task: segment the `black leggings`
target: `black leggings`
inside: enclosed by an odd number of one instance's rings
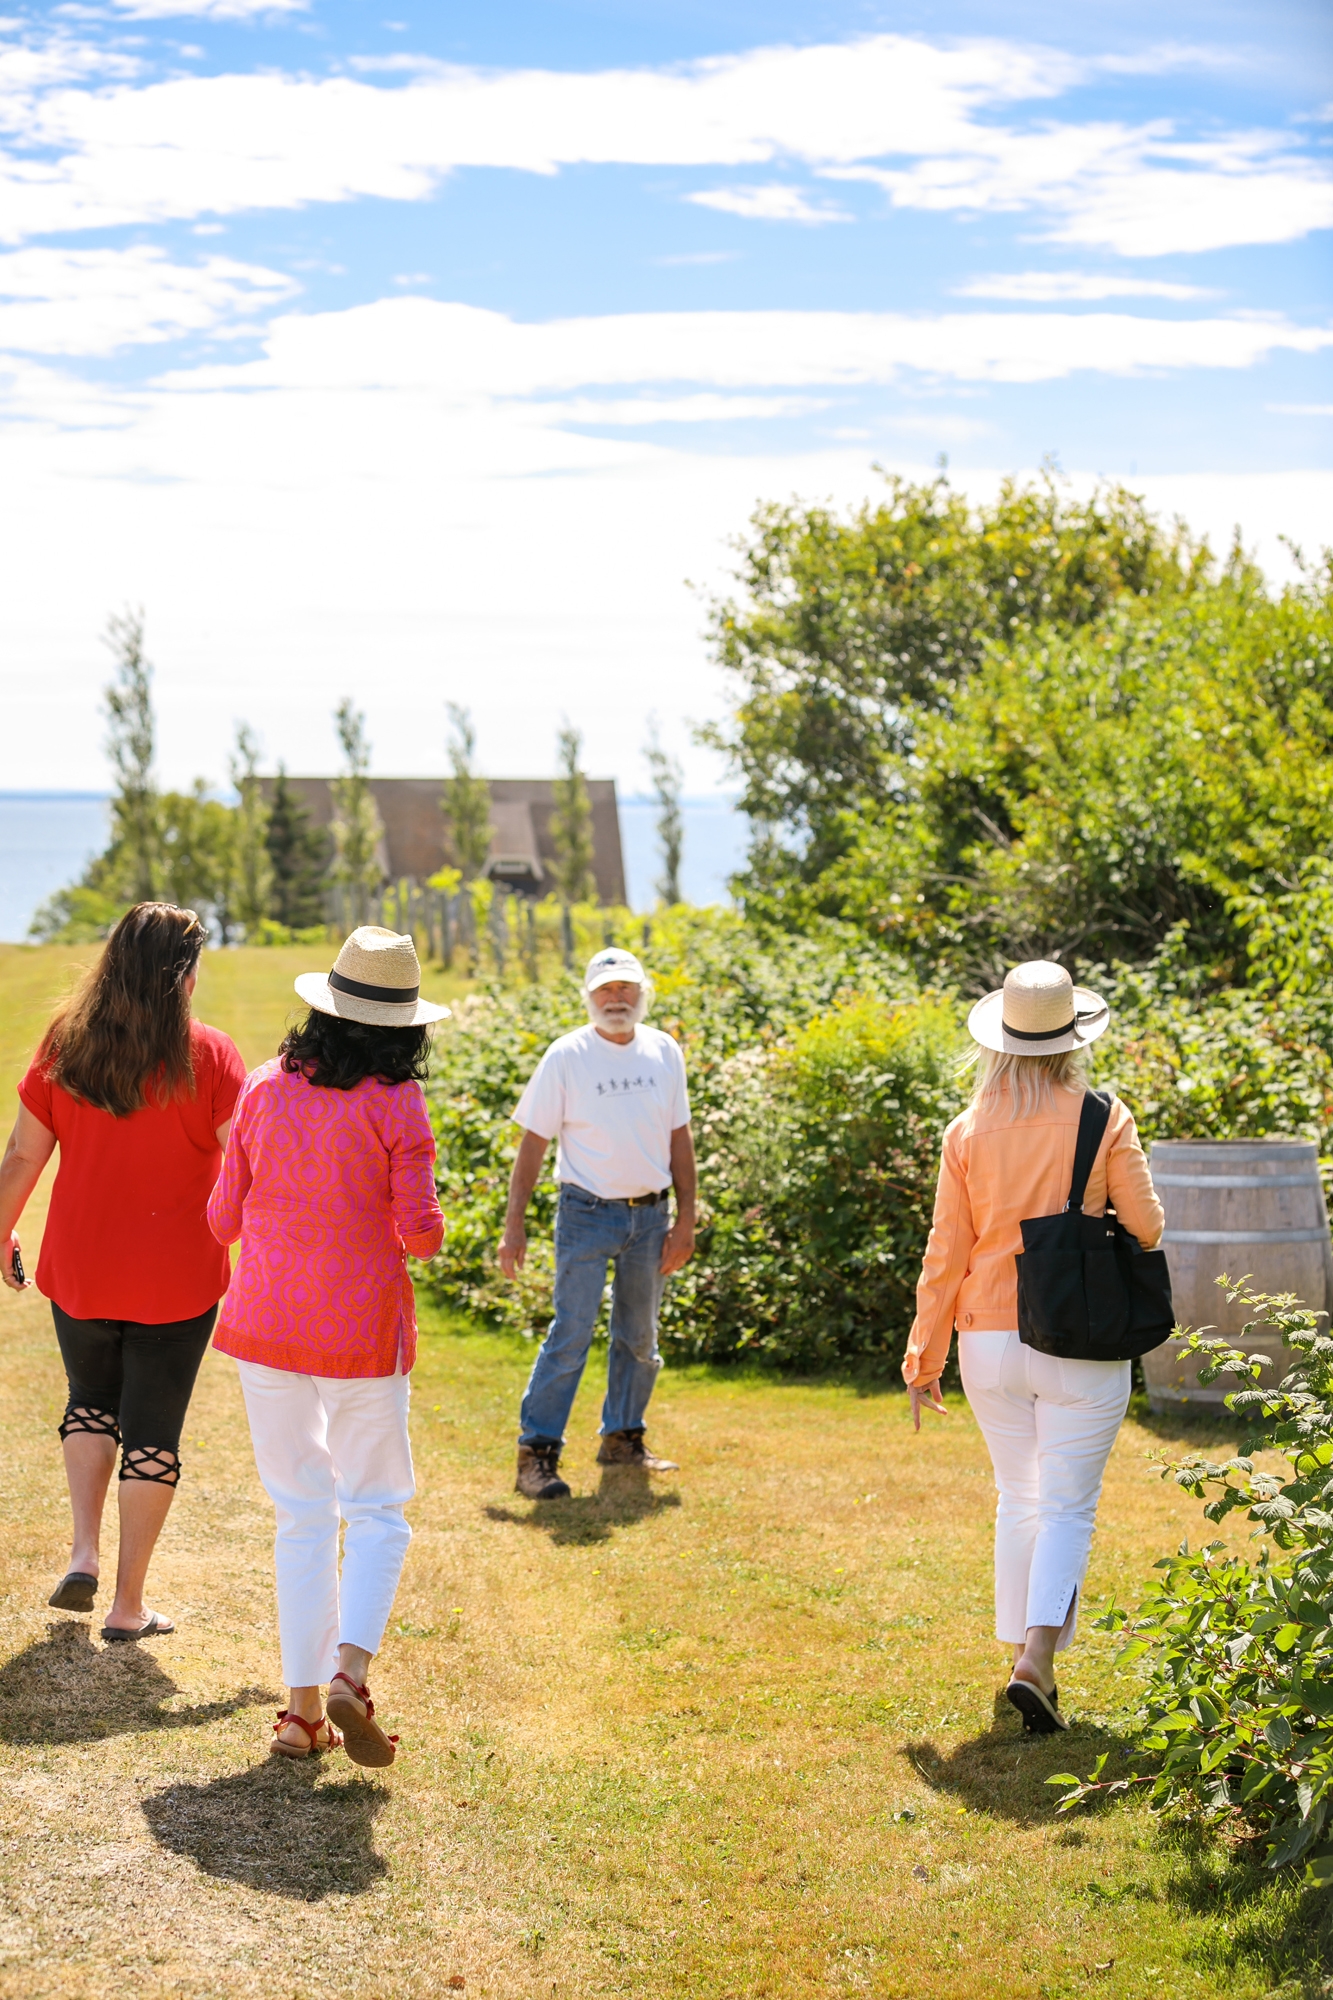
[[[123,1443],[120,1478],[146,1480],[176,1486],[180,1475],[179,1443],[195,1380],[217,1316],[217,1304],[193,1319],[157,1324],[105,1319],[77,1320],[51,1301],[55,1328],[69,1384],[69,1401],[59,1431],[62,1439],[74,1433],[101,1434]]]

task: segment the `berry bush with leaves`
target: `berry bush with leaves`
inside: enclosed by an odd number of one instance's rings
[[[1299,1360],[1279,1386],[1261,1383],[1266,1359],[1195,1332],[1188,1345],[1208,1358],[1199,1375],[1204,1383],[1229,1375],[1241,1385],[1225,1399],[1251,1430],[1240,1452],[1223,1462],[1197,1455],[1166,1466],[1163,1473],[1204,1503],[1204,1517],[1217,1526],[1237,1513],[1252,1523],[1259,1549],[1252,1559],[1217,1540],[1192,1553],[1187,1544],[1157,1565],[1161,1577],[1135,1615],[1113,1608],[1098,1623],[1127,1636],[1120,1660],[1147,1659],[1149,1675],[1137,1731],[1133,1775],[1108,1779],[1105,1755],[1085,1780],[1064,1773],[1047,1781],[1063,1788],[1062,1810],[1099,1795],[1146,1788],[1156,1809],[1211,1821],[1257,1850],[1275,1871],[1302,1862],[1309,1886],[1333,1885],[1333,1343],[1325,1320],[1291,1295],[1266,1295],[1226,1279],[1228,1302],[1240,1301],[1249,1315],[1244,1333],[1274,1327]],[[1259,1454],[1286,1462],[1280,1469],[1256,1463]]]

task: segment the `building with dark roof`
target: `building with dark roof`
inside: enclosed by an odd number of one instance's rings
[[[555,789],[551,779],[489,779],[493,838],[486,874],[520,893],[534,897],[553,893],[556,851],[551,829]],[[384,827],[384,868],[388,879],[425,882],[449,861],[443,803],[446,779],[442,778],[370,778],[368,784]],[[593,871],[599,902],[623,905],[627,900],[615,780],[587,779],[593,838]],[[287,783],[317,826],[329,826],[333,817],[331,781],[325,777],[289,777]],[[274,779],[260,781],[266,801],[271,801]]]

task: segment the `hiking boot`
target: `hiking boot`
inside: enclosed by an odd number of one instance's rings
[[[670,1472],[680,1469],[677,1463],[657,1456],[646,1447],[643,1427],[610,1432],[603,1435],[596,1462],[604,1466],[631,1466],[650,1472]]]
[[[518,1449],[517,1474],[515,1491],[524,1497],[535,1500],[552,1500],[570,1497],[571,1488],[557,1473],[562,1448],[560,1443],[539,1442],[533,1445],[521,1444]]]

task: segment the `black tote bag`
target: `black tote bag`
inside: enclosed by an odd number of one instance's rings
[[[1113,1362],[1134,1359],[1161,1345],[1171,1334],[1174,1322],[1167,1259],[1161,1250],[1145,1251],[1109,1208],[1102,1218],[1081,1214],[1089,1175],[1109,1119],[1112,1094],[1087,1092],[1082,1107],[1069,1197],[1062,1213],[1021,1221],[1024,1250],[1017,1255],[1019,1339],[1036,1350],[1055,1356]]]

